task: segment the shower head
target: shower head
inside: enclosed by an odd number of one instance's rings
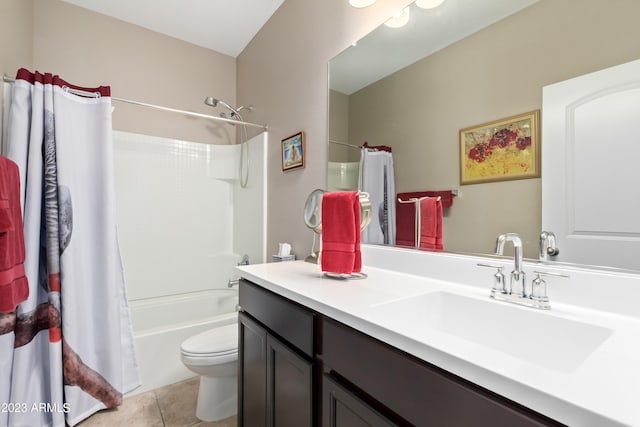
[[[233,113],[238,115],[238,111],[225,102],[216,98],[210,96],[205,98],[204,103],[209,106],[214,107],[218,106],[218,104],[220,104],[231,111]]]
[[[219,101],[219,100],[210,96],[207,96],[204,101],[205,105],[211,106],[212,107],[216,107]]]

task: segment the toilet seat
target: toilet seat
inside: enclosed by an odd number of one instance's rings
[[[221,357],[227,359],[224,356],[236,355],[238,350],[238,324],[230,324],[223,326],[214,328],[191,337],[184,341],[181,346],[181,353],[185,356],[192,358],[204,357],[211,358]]]
[[[180,358],[187,369],[196,374],[200,375],[200,383],[196,408],[196,416],[202,421],[216,421],[230,417],[237,412],[238,364],[238,323],[232,323],[224,326],[219,326],[188,338],[181,345]]]

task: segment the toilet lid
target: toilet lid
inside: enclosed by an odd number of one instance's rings
[[[237,352],[238,346],[238,325],[234,323],[229,325],[222,326],[211,329],[191,337],[184,341],[181,346],[182,353],[190,355],[224,355]]]

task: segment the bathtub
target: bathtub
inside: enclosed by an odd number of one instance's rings
[[[142,381],[142,385],[127,395],[137,394],[196,376],[182,364],[180,357],[180,346],[184,340],[196,334],[212,328],[237,322],[237,314],[238,294],[237,289],[216,289],[169,296],[158,297],[140,300],[129,301],[133,326],[135,343]]]

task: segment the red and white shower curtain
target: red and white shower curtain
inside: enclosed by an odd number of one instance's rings
[[[19,165],[26,253],[25,267],[30,291],[29,299],[17,307],[12,327],[0,328],[0,401],[7,404],[4,411],[0,411],[0,426],[56,426],[74,425],[100,409],[120,405],[123,394],[140,384],[116,231],[110,87],[78,88],[50,74],[33,73],[21,68],[13,85],[4,154]],[[101,94],[96,99],[69,93],[68,88]]]

